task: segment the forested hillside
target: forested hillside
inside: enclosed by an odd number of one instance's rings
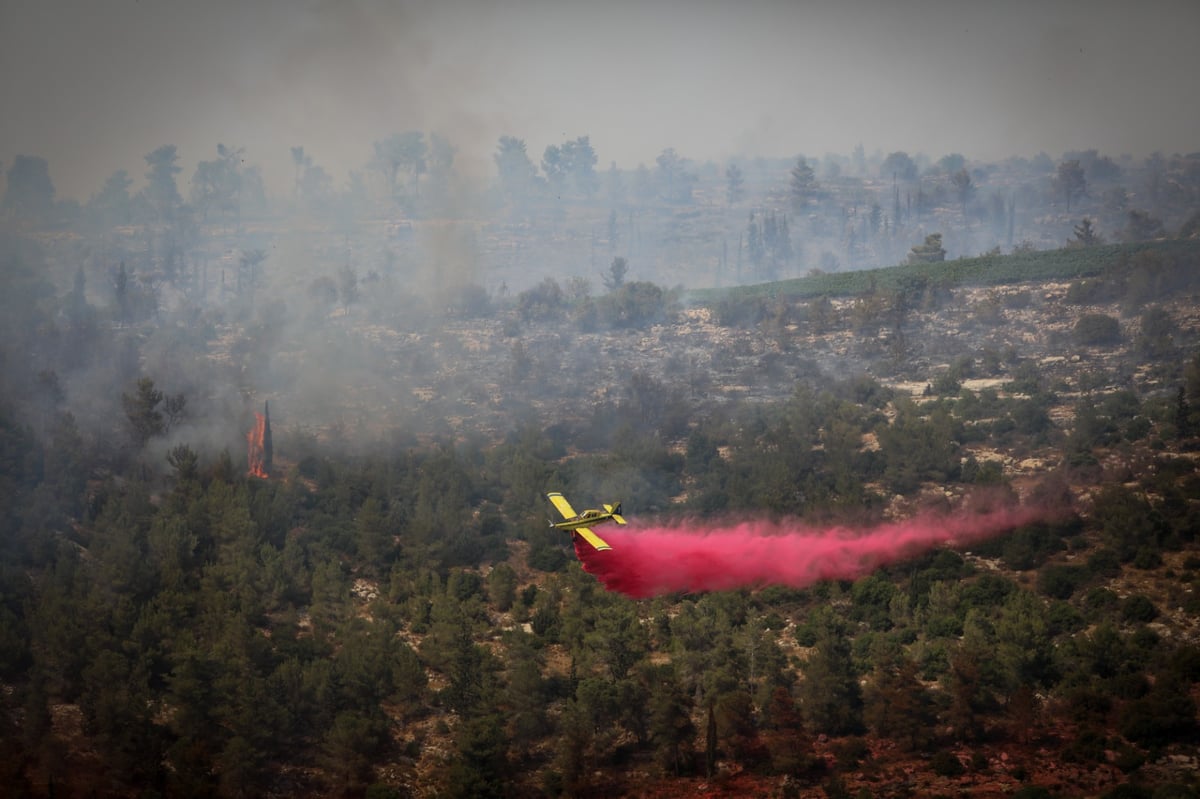
[[[0,799],[675,799],[1200,799],[1200,103],[1200,2],[629,2],[0,0]]]
[[[102,324],[81,283],[61,294],[42,277],[36,246],[12,250],[4,312],[6,381],[0,424],[0,780],[14,796],[604,796],[615,795],[922,796],[937,795],[1195,797],[1200,667],[1200,355],[1197,351],[1195,251],[1175,244],[1107,259],[1100,269],[1038,281],[965,279],[952,263],[891,285],[888,271],[848,296],[775,291],[710,298],[711,307],[684,309],[652,283],[604,299],[608,311],[650,296],[652,313],[617,316],[597,332],[597,360],[551,378],[550,345],[587,310],[584,302],[538,305],[536,291],[490,313],[515,331],[501,386],[521,397],[527,420],[504,430],[466,417],[439,430],[373,423],[374,446],[351,446],[337,432],[277,422],[267,477],[250,476],[242,443],[213,448],[209,425],[226,423],[215,398],[143,374],[136,359],[106,402],[120,410],[98,425],[69,413],[61,381],[81,379],[80,351],[119,353],[129,327]],[[967,551],[940,549],[855,580],[634,600],[606,592],[576,564],[567,535],[546,528],[548,489],[591,503],[620,499],[630,520],[788,518],[861,525],[931,509],[967,513],[1006,502],[1055,512]],[[197,349],[183,329],[142,326],[139,341],[192,363],[228,367],[223,345]],[[728,357],[672,366],[690,315],[699,314]],[[786,389],[728,391],[722,369]],[[593,374],[611,393],[568,392]],[[1026,261],[996,258],[988,269],[1021,271]],[[631,374],[596,366],[638,356]],[[862,371],[827,369],[851,353]]]

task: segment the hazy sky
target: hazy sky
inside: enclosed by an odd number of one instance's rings
[[[954,151],[979,160],[1094,147],[1109,155],[1200,151],[1200,107],[1194,82],[1200,73],[1200,3],[1196,0],[1031,0],[744,0],[740,2],[587,0],[388,2],[381,0],[75,0],[0,0],[0,158],[6,170],[15,153],[47,157],[58,194],[86,200],[114,170],[124,168],[141,185],[145,154],[166,142],[180,147],[183,194],[197,160],[214,158],[217,142],[246,147],[246,161],[262,165],[272,191],[287,191],[293,174],[289,147],[300,144],[343,185],[347,171],[364,166],[374,141],[404,129],[439,130],[459,147],[459,167],[492,172],[491,156],[501,133],[524,138],[535,164],[547,145],[589,134],[601,167],[649,165],[666,146],[700,161],[740,155],[795,156],[866,150],[922,152],[936,158]]]

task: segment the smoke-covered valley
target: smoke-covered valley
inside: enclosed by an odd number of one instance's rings
[[[449,142],[413,131],[378,142],[359,188],[339,194],[310,174],[320,169],[296,147],[296,182],[289,198],[262,195],[241,150],[224,146],[191,177],[188,202],[176,187],[178,155],[169,146],[147,155],[149,188],[134,194],[118,180],[82,207],[54,200],[47,162],[27,157],[9,169],[5,203],[12,358],[8,383],[34,417],[44,397],[17,388],[40,380],[87,434],[117,445],[125,435],[121,399],[141,376],[188,403],[158,446],[160,456],[181,441],[208,453],[239,452],[253,410],[270,400],[280,433],[359,446],[389,431],[421,437],[480,435],[495,441],[522,425],[610,417],[619,405],[677,417],[670,434],[684,435],[688,413],[710,413],[737,400],[787,397],[797,382],[865,377],[923,385],[969,353],[1008,352],[1033,361],[1052,355],[1078,315],[1115,308],[1063,304],[1063,287],[1045,287],[985,288],[917,286],[897,319],[893,295],[881,291],[873,298],[817,289],[797,300],[774,290],[749,311],[699,298],[695,290],[787,279],[828,280],[883,266],[1143,239],[1195,231],[1196,156],[1118,162],[1093,151],[983,165],[953,155],[931,162],[900,153],[741,163],[697,164],[665,150],[654,170],[595,172],[595,153],[586,137],[566,142],[535,168],[518,140],[501,139],[495,154],[497,174],[484,184],[456,176]],[[1185,300],[1171,311],[1176,324],[1190,325]]]

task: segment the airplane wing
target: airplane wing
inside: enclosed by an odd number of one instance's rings
[[[594,548],[599,551],[610,550],[611,546],[597,535],[588,527],[579,527],[574,532],[578,534]]]
[[[562,494],[558,492],[552,492],[547,494],[548,498],[566,519],[573,519],[578,515]]]

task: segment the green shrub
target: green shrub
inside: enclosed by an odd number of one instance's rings
[[[1108,743],[1103,734],[1096,729],[1088,727],[1080,730],[1078,734],[1064,750],[1064,758],[1070,762],[1083,763],[1097,763],[1105,761]]]
[[[1083,567],[1058,564],[1044,566],[1039,574],[1037,582],[1038,592],[1051,598],[1064,600],[1070,598],[1087,578],[1087,574]]]
[[[1089,611],[1100,612],[1110,610],[1119,604],[1119,598],[1114,592],[1109,589],[1101,587],[1091,589],[1088,593],[1084,601],[1085,608]]]
[[[1147,695],[1126,705],[1121,713],[1119,721],[1119,731],[1130,742],[1145,746],[1163,746],[1191,735],[1196,731],[1196,705],[1186,684],[1168,678],[1159,680]]]
[[[1062,527],[1039,523],[1034,523],[1017,529],[1007,536],[1003,536],[979,546],[979,553],[988,556],[999,554],[1007,568],[1018,571],[1024,571],[1035,567],[1042,563],[1051,555],[1065,549]]]
[[[666,313],[669,298],[662,288],[652,283],[644,281],[638,281],[625,284],[600,300],[599,307],[601,317],[607,320],[611,326],[621,328],[641,328],[663,319]]]
[[[966,770],[956,755],[945,749],[941,749],[931,758],[930,765],[934,772],[940,776],[951,777],[962,775]]]
[[[1148,627],[1142,626],[1135,630],[1131,638],[1131,643],[1135,651],[1142,653],[1147,656],[1157,648],[1161,642],[1161,637],[1152,629]]]
[[[817,631],[815,626],[806,623],[795,628],[794,634],[798,645],[804,647],[810,647],[815,646],[817,639]]]
[[[1150,686],[1144,674],[1138,672],[1120,674],[1108,681],[1113,695],[1121,699],[1140,699],[1148,693]]]
[[[1058,796],[1053,793],[1047,788],[1043,786],[1033,785],[1027,785],[1021,787],[1011,795],[1012,799],[1054,799]]]
[[[1163,561],[1161,554],[1158,550],[1148,547],[1140,547],[1134,557],[1132,565],[1136,568],[1144,570],[1152,570],[1157,568],[1162,565]]]
[[[985,573],[980,575],[977,579],[963,587],[961,598],[964,608],[978,608],[982,609],[1001,606],[1004,601],[1016,588],[1016,584],[1007,578],[996,574]]]
[[[1121,614],[1124,621],[1129,622],[1140,622],[1145,623],[1151,621],[1157,617],[1159,612],[1150,599],[1142,595],[1134,595],[1127,598],[1122,605]]]
[[[1094,576],[1106,578],[1116,577],[1120,572],[1120,556],[1111,548],[1101,548],[1092,553],[1089,557],[1087,563],[1087,568]]]
[[[1119,342],[1121,337],[1119,321],[1115,318],[1104,314],[1093,314],[1082,315],[1074,327],[1072,334],[1074,341],[1078,344],[1086,346],[1113,344]]]
[[[1190,683],[1200,681],[1200,646],[1193,644],[1182,644],[1170,654],[1167,661],[1170,674],[1175,678]]]
[[[1102,795],[1102,799],[1153,799],[1153,796],[1149,790],[1140,786],[1129,784],[1124,784],[1116,787]]]
[[[1108,693],[1090,686],[1080,686],[1068,692],[1066,696],[1066,710],[1069,717],[1082,725],[1091,723],[1102,724],[1112,707],[1112,700]]]
[[[839,768],[843,770],[852,770],[870,758],[870,746],[864,738],[856,736],[852,736],[833,746],[833,751],[837,760]]]
[[[1048,632],[1052,635],[1077,632],[1086,626],[1083,616],[1076,608],[1064,601],[1056,601],[1051,603],[1047,610],[1046,617]]]

